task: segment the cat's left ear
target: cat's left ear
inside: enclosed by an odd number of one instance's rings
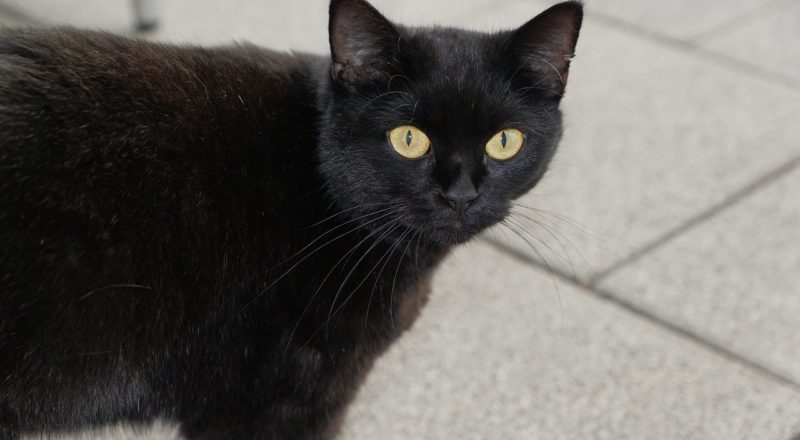
[[[533,75],[539,85],[549,89],[559,95],[563,94],[568,78],[570,61],[573,57],[583,17],[583,7],[581,1],[569,1],[554,5],[529,21],[512,33],[507,43],[506,50],[510,51],[516,65],[526,67]]]
[[[390,21],[364,0],[331,0],[329,15],[329,36],[332,56],[331,73],[334,80],[351,90],[359,84],[387,77],[387,73],[394,60],[400,36],[397,30]]]

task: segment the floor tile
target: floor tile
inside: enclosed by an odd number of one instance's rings
[[[328,53],[328,7],[326,2],[318,2],[312,5],[292,0],[272,0],[268,8],[261,2],[250,0],[241,0],[221,2],[207,1],[200,3],[190,0],[164,1],[164,26],[154,34],[154,38],[171,41],[182,41],[209,44],[227,43],[233,40],[243,40],[275,49],[307,51],[321,53]],[[460,11],[468,11],[492,0],[464,0],[457,9],[452,2],[431,3],[424,0],[399,1],[385,0],[373,0],[372,4],[388,18],[406,24],[426,25],[441,22]],[[236,27],[229,24],[236,23]]]
[[[727,22],[758,11],[770,2],[770,0],[729,0],[723,3],[710,0],[676,0],[655,2],[634,0],[595,0],[586,2],[587,10],[620,20],[628,24],[664,35],[681,39],[690,39],[722,25]]]
[[[472,245],[456,251],[437,275],[431,300],[417,324],[378,362],[351,409],[342,439],[585,439],[710,439],[783,439],[800,429],[800,394],[704,350],[592,296],[562,285],[557,293],[549,277],[482,245]]]
[[[800,170],[796,170],[762,191],[756,193],[639,261],[613,275],[602,284],[603,288],[649,312],[760,363],[800,383],[800,239],[800,198],[796,197],[800,182]]]
[[[792,158],[798,156],[800,92],[741,74],[693,55],[617,32],[590,19],[584,24],[563,105],[566,128],[565,136],[547,178],[519,202],[540,211],[519,207],[516,220],[538,237],[529,239],[549,263],[584,280],[612,266],[626,256],[674,228]],[[527,244],[502,228],[490,234],[539,259]],[[514,8],[505,12],[514,15]]]
[[[2,0],[2,10],[7,9],[25,18],[21,24],[46,25],[70,25],[83,28],[107,30],[120,33],[131,33],[135,25],[135,19],[132,0],[41,0],[37,1],[21,0]]]
[[[759,20],[749,23],[729,33],[722,34],[705,42],[704,46],[721,53],[725,54],[767,70],[793,78],[800,84],[800,3],[795,3],[783,9],[777,10],[772,14]]]
[[[14,6],[12,6],[2,3],[0,3],[0,26],[23,26],[33,20]]]
[[[328,19],[328,2],[318,1],[313,4],[291,0],[272,0],[268,2],[249,0],[210,1],[178,0],[159,0],[160,24],[153,32],[145,34],[148,38],[179,43],[204,44],[228,44],[234,41],[246,41],[276,49],[328,53],[327,23]],[[45,24],[67,24],[79,27],[102,29],[125,34],[133,33],[134,19],[131,0],[45,0],[33,2],[22,0],[3,0],[9,7]],[[373,0],[373,4],[390,19],[409,25],[427,25],[445,22],[451,17],[484,7],[492,0],[464,0],[457,2],[431,2],[424,0],[393,1],[389,0]]]

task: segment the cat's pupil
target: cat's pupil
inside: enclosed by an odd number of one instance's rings
[[[501,142],[502,148],[504,148],[506,147],[507,139],[505,132],[502,132],[501,135]]]
[[[412,141],[412,134],[410,130],[408,130],[406,136],[406,142],[409,147]]]

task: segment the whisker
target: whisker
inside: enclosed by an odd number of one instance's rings
[[[394,243],[390,248],[390,254],[386,258],[377,275],[373,284],[367,305],[364,324],[366,330],[367,325],[370,307],[372,299],[380,277],[384,270],[394,253],[398,246],[404,239],[407,236],[411,233],[412,229],[407,229]],[[380,263],[381,259],[377,262]]]
[[[591,270],[592,266],[577,246],[564,234],[554,225],[547,225],[534,219],[523,213],[511,210],[511,216],[521,216],[534,223],[547,233],[552,238],[558,243],[565,255],[569,256],[571,254],[561,241],[561,239],[565,240],[571,249],[580,256],[582,263]],[[570,264],[574,274],[574,266],[570,256]],[[555,231],[551,231],[549,226],[555,227]]]
[[[330,308],[326,324],[330,321],[336,302],[345,285],[359,265],[374,247],[384,238],[394,230],[401,226],[400,222],[407,216],[402,216],[394,221],[393,226],[389,227],[383,234],[376,238],[372,245],[370,246],[353,266],[345,277],[335,295]],[[356,289],[361,286],[360,285],[356,287]]]
[[[411,82],[410,78],[405,75],[401,74],[398,73],[391,76],[388,80],[387,87],[385,88],[390,89],[391,89],[391,85],[392,81],[396,78],[399,78],[405,80],[407,84],[410,84]]]
[[[587,226],[567,216],[551,211],[545,209],[532,207],[515,201],[516,202],[512,202],[513,205],[533,211],[540,215],[545,214],[562,221],[568,224],[584,234],[593,238],[600,239],[605,239],[604,237],[588,228]]]
[[[299,250],[276,265],[276,267],[288,261],[297,256],[330,233],[344,226],[374,215],[385,213],[388,211],[393,211],[389,214],[393,213],[399,209],[401,204],[396,204],[385,208],[371,212],[349,220],[339,224],[316,237],[316,238]],[[351,231],[359,228],[357,226],[355,229],[351,229]],[[382,218],[383,216],[375,220]]]
[[[532,90],[541,90],[549,92],[561,97],[563,96],[563,94],[558,92],[557,91],[550,88],[545,87],[533,86],[529,86],[518,89],[517,92],[523,93]]]
[[[561,247],[565,255],[564,257],[544,240],[530,229],[525,227],[525,225],[517,221],[517,219],[510,215],[506,220],[513,225],[517,227],[519,231],[525,233],[531,238],[535,240],[543,246],[559,259],[562,263],[567,264],[574,268],[572,262],[566,249],[562,245]],[[540,254],[540,258],[544,259],[544,255]]]
[[[240,313],[242,312],[250,305],[259,298],[282,279],[308,258],[331,243],[353,232],[390,215],[394,214],[398,211],[391,211],[382,215],[363,224],[358,225],[354,228],[337,236],[316,248],[304,256],[286,271],[257,294],[240,309]]]
[[[359,111],[359,115],[363,114],[366,110],[368,108],[377,100],[383,97],[394,94],[399,94],[411,96],[414,96],[410,93],[402,91],[389,91],[381,94],[369,100]]]
[[[322,280],[312,295],[293,328],[288,340],[286,350],[288,350],[292,340],[303,318],[309,310],[312,304],[317,297],[324,285],[336,269],[346,258],[349,260],[349,256],[363,244],[367,240],[384,229],[384,228],[393,224],[394,220],[390,220],[372,231],[349,250],[335,263]],[[302,349],[324,326],[323,324],[301,347]]]
[[[118,288],[126,288],[148,290],[153,290],[152,286],[147,286],[135,284],[113,284],[93,289],[87,292],[78,298],[77,301],[83,300],[87,298],[95,293],[107,290]]]
[[[561,317],[561,325],[563,329],[563,306],[557,280],[557,275],[547,260],[535,246],[521,233],[515,229],[504,220],[499,223],[510,231],[525,241],[530,248],[539,256],[548,272],[557,295]]]
[[[509,217],[514,219],[519,227],[525,231],[559,258],[562,263],[568,264],[573,274],[575,273],[575,266],[568,248],[566,247],[558,236],[543,224],[521,213],[511,211]],[[545,239],[534,232],[534,226],[546,233],[558,246],[561,252],[556,252],[548,243]],[[530,225],[525,224],[524,220],[528,220],[535,225]],[[582,256],[573,244],[572,249],[577,252]],[[571,243],[568,239],[561,234],[564,239]],[[588,265],[583,257],[582,261]]]
[[[305,230],[310,229],[345,213],[353,210],[366,208],[369,207],[391,205],[389,204],[398,205],[401,203],[393,202],[383,202],[385,203],[380,203],[361,205],[356,206],[341,210],[319,221],[302,229]]]
[[[398,264],[393,277],[392,284],[390,292],[389,311],[390,309],[390,322],[393,329],[395,328],[395,325],[393,317],[394,304],[393,295],[397,277],[401,266],[403,257],[405,257],[410,245],[413,240],[413,235],[411,241],[410,239],[399,259]],[[417,232],[419,233],[421,238],[421,231]]]
[[[332,315],[329,314],[328,320],[337,315],[345,306],[354,295],[356,292],[364,283],[373,272],[383,258],[383,255],[378,261],[361,280],[358,285],[352,289],[348,295],[337,308],[333,311]],[[388,231],[389,234],[403,225],[398,224],[390,231]],[[385,237],[382,237],[377,240],[381,240]],[[331,305],[333,309],[335,303]],[[342,283],[342,288],[344,285]]]

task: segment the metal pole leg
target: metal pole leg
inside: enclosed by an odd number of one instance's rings
[[[153,29],[158,23],[158,6],[159,0],[133,0],[134,9],[136,16],[136,25],[138,30],[144,31]]]

